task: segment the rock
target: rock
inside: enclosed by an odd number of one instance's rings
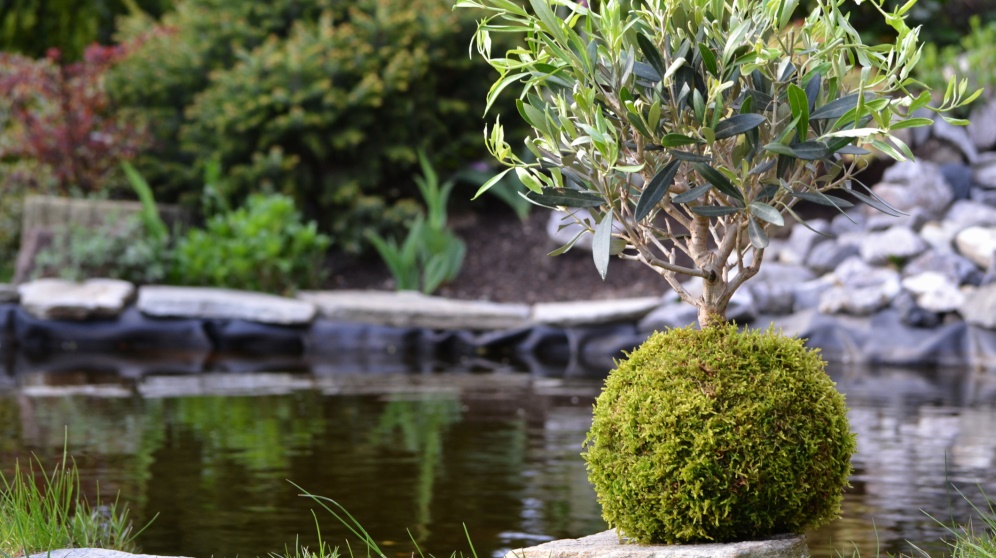
[[[697,309],[688,303],[679,300],[666,303],[646,315],[638,324],[638,331],[645,332],[660,331],[671,328],[679,328],[697,324]]]
[[[301,292],[298,299],[314,303],[323,317],[336,321],[355,322],[398,327],[421,327],[433,329],[455,329],[488,330],[516,328],[528,325],[531,312],[530,306],[522,304],[502,304],[490,302],[455,300],[426,295],[413,291],[398,292],[339,290]]]
[[[957,233],[961,230],[970,226],[996,226],[996,207],[970,200],[959,200],[952,204],[947,213],[942,221]]]
[[[936,164],[925,162],[901,162],[890,167],[883,173],[883,181],[871,188],[882,199],[897,209],[905,213],[911,213],[918,207],[932,217],[939,217],[954,199],[954,193]],[[867,215],[872,215],[878,211],[869,207],[865,210]]]
[[[849,258],[860,255],[860,249],[859,245],[847,242],[830,241],[817,244],[810,252],[806,260],[805,264],[816,273],[823,274],[834,270],[841,263]]]
[[[957,286],[974,281],[979,272],[974,263],[960,255],[950,251],[929,250],[904,265],[902,273],[904,277],[910,277],[929,272],[940,273]]]
[[[532,315],[532,322],[537,324],[564,327],[603,324],[618,322],[639,320],[662,304],[662,299],[658,297],[644,297],[640,298],[565,302],[538,303],[533,306]]]
[[[824,219],[814,219],[807,222],[816,232],[800,224],[793,226],[788,241],[778,253],[780,263],[794,265],[802,265],[813,246],[827,239],[830,229],[830,224]]]
[[[918,306],[930,312],[941,313],[956,311],[964,302],[964,297],[957,284],[944,274],[934,271],[927,271],[904,278],[901,282],[902,287],[914,295]]]
[[[863,232],[865,228],[864,224],[868,218],[860,211],[855,208],[841,214],[839,214],[832,219],[830,229],[830,233],[835,236],[839,236],[846,233],[855,232]]]
[[[923,225],[931,220],[932,216],[922,209],[918,207],[898,216],[888,215],[880,212],[876,212],[868,217],[863,232],[872,231],[879,231],[898,226],[903,226],[915,230],[919,230]]]
[[[965,300],[960,308],[959,312],[967,323],[989,329],[996,329],[996,284],[992,284],[969,290],[965,294]]]
[[[932,132],[933,136],[946,141],[958,148],[962,153],[968,162],[973,163],[979,158],[979,152],[974,143],[973,143],[964,127],[959,126],[955,126],[946,122],[940,118],[936,118],[932,127]]]
[[[934,328],[942,322],[942,318],[940,314],[926,310],[918,305],[914,296],[911,292],[904,291],[898,295],[892,302],[892,306],[898,313],[900,322],[908,326],[918,328]]]
[[[19,301],[20,297],[17,286],[9,284],[0,284],[0,303],[16,303]]]
[[[987,151],[996,145],[996,102],[986,102],[984,103],[978,103],[976,107],[972,110],[969,116],[970,122],[966,128],[966,131],[974,146],[980,151]]]
[[[29,313],[38,318],[57,320],[82,320],[92,318],[108,318],[118,316],[135,296],[135,288],[130,282],[113,279],[91,279],[81,283],[57,279],[46,278],[33,281],[21,285],[18,290],[22,307]]]
[[[72,549],[62,549],[49,551],[33,555],[29,558],[163,558],[154,555],[140,554],[133,554],[119,551],[97,548],[74,548]],[[184,558],[182,557],[170,557],[173,558]]]
[[[960,150],[949,142],[937,138],[931,137],[929,140],[918,146],[914,153],[918,160],[923,161],[929,161],[935,164],[964,164],[965,158]]]
[[[834,273],[835,285],[821,294],[819,300],[819,311],[826,314],[843,313],[860,316],[867,316],[887,306],[901,291],[899,273],[887,268],[873,268],[856,258],[851,258],[841,264]]]
[[[955,244],[959,252],[982,269],[988,269],[993,261],[993,254],[996,249],[996,227],[989,227],[973,226],[960,231],[955,238]]]
[[[973,185],[973,176],[972,169],[966,165],[957,163],[948,163],[940,166],[940,170],[952,191],[955,200],[968,199]]]
[[[895,260],[906,260],[917,256],[925,251],[928,247],[927,243],[918,236],[912,229],[902,226],[895,226],[883,232],[876,232],[867,234],[860,247],[860,253],[863,260],[872,265],[884,265]]]
[[[803,266],[787,265],[775,261],[762,265],[757,275],[748,280],[740,289],[749,292],[753,300],[753,307],[756,312],[763,314],[781,315],[791,313],[795,303],[795,289],[797,285],[811,280],[815,277],[812,271]]]
[[[142,313],[149,316],[167,318],[187,318],[236,319],[269,324],[284,325],[305,325],[310,323],[316,315],[316,308],[314,303],[262,293],[225,289],[197,287],[142,286],[139,291],[137,306]]]
[[[996,189],[996,161],[986,161],[986,162],[975,165],[972,172],[972,176],[974,184],[980,187],[988,189]]]
[[[943,223],[936,221],[932,221],[924,225],[919,232],[920,237],[934,250],[941,252],[953,252],[954,233],[949,230]]]
[[[804,535],[784,535],[764,540],[719,544],[721,543],[677,545],[650,545],[628,544],[625,540],[621,541],[615,530],[611,530],[578,539],[558,540],[527,548],[515,549],[507,553],[504,558],[709,558],[801,558],[810,556]]]
[[[820,298],[823,293],[835,287],[836,283],[836,278],[832,272],[821,277],[795,286],[794,291],[794,303],[793,312],[798,312],[811,309],[816,309],[819,305]]]

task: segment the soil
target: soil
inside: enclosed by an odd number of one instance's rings
[[[578,300],[611,299],[644,296],[661,296],[670,290],[663,278],[640,263],[612,258],[605,282],[600,278],[589,250],[575,248],[563,255],[552,258],[546,254],[559,247],[545,235],[549,211],[536,207],[525,221],[521,221],[510,211],[497,205],[481,211],[465,212],[449,220],[455,231],[467,244],[467,252],[463,267],[457,279],[434,294],[457,299],[528,303]],[[329,288],[391,290],[394,285],[385,265],[377,257],[361,260],[339,259],[329,280]]]

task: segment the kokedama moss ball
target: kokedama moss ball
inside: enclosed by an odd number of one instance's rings
[[[685,328],[654,334],[611,372],[595,405],[593,423],[585,443],[587,468],[608,524],[639,543],[682,543],[750,540],[785,533],[796,533],[828,523],[839,515],[843,487],[847,484],[855,442],[847,421],[844,399],[826,373],[818,351],[807,349],[800,340],[783,336],[771,330],[739,332],[734,324],[703,329]]]

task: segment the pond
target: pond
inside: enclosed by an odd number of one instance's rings
[[[15,457],[35,454],[47,465],[55,462],[66,442],[81,471],[86,492],[108,499],[118,492],[139,525],[157,517],[139,539],[145,553],[207,557],[264,556],[293,544],[296,535],[312,547],[316,543],[314,508],[325,539],[342,546],[346,530],[287,481],[344,504],[390,555],[411,556],[414,539],[427,554],[469,553],[464,524],[479,556],[500,556],[505,550],[557,538],[584,536],[605,529],[578,451],[590,421],[590,407],[600,386],[599,378],[543,378],[515,372],[371,374],[258,373],[152,374],[136,377],[90,371],[82,363],[78,372],[20,372],[0,393],[0,464],[9,471]],[[968,520],[972,507],[950,488],[952,483],[978,503],[980,488],[996,495],[996,376],[986,372],[840,368],[831,371],[849,403],[852,427],[859,437],[852,487],[846,496],[842,519],[808,536],[813,556],[827,557],[858,548],[864,556],[875,555],[877,540],[883,552],[910,551],[909,541],[940,555],[945,528],[930,518]]]

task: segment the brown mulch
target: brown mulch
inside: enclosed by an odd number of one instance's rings
[[[590,251],[576,248],[561,256],[551,257],[546,254],[559,247],[546,236],[545,229],[549,211],[536,207],[525,222],[521,221],[509,210],[496,206],[451,217],[451,225],[467,245],[467,254],[459,277],[453,283],[444,286],[435,294],[456,299],[527,303],[578,300],[607,299],[643,296],[659,296],[671,290],[661,276],[639,263],[612,258],[606,280],[602,281],[594,265]],[[364,260],[339,260],[329,280],[329,288],[391,290],[394,283],[383,262],[375,257]]]

